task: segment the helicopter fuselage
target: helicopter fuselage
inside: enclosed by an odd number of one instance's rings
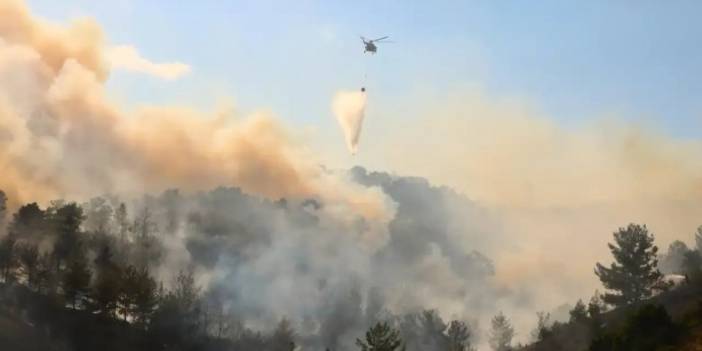
[[[375,53],[377,49],[376,45],[372,42],[364,42],[365,44],[365,48],[364,52],[368,52]]]

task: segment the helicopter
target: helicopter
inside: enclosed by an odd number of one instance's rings
[[[374,44],[390,37],[386,36],[380,38],[369,40],[362,36],[360,37],[363,42],[365,46],[364,51],[364,53],[369,52],[374,55],[377,51],[377,46]]]

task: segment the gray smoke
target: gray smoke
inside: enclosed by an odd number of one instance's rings
[[[340,221],[324,208],[331,205],[315,198],[272,201],[244,193],[239,188],[220,188],[207,192],[184,194],[174,190],[128,202],[127,210],[131,226],[128,240],[137,240],[145,230],[153,240],[150,252],[130,252],[126,262],[143,260],[166,286],[181,269],[195,271],[197,282],[204,290],[210,305],[216,305],[238,331],[247,329],[269,332],[283,317],[291,321],[303,346],[339,350],[355,350],[354,339],[362,336],[368,326],[379,320],[391,320],[406,333],[412,333],[410,327],[401,322],[408,318],[418,318],[425,309],[436,309],[436,318],[457,319],[472,322],[489,318],[495,310],[498,298],[511,298],[510,293],[495,287],[491,281],[494,271],[492,262],[475,247],[466,246],[466,238],[497,234],[500,230],[495,219],[471,201],[447,188],[432,187],[425,179],[397,177],[382,173],[370,173],[362,168],[355,168],[346,175],[361,187],[379,188],[397,204],[397,213],[388,226],[388,240],[371,250],[357,238],[375,224],[360,216],[351,221]],[[113,197],[93,199],[84,205],[87,216],[84,229],[95,231],[106,228],[114,233],[119,232],[115,214],[121,201]],[[422,349],[435,349],[425,344]]]

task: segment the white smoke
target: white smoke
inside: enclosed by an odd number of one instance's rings
[[[343,132],[348,149],[353,154],[357,153],[359,140],[367,102],[367,94],[363,91],[340,91],[334,97],[332,105],[332,109]]]

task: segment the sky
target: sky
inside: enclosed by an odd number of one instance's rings
[[[148,59],[157,62],[181,61],[192,68],[189,74],[171,82],[126,72],[113,72],[108,83],[111,95],[129,105],[175,103],[209,109],[219,104],[232,104],[245,111],[268,109],[289,124],[316,127],[326,133],[335,127],[328,102],[337,89],[368,86],[372,105],[391,105],[406,101],[419,92],[431,92],[438,97],[463,89],[478,89],[490,97],[524,99],[564,125],[577,124],[597,116],[615,113],[626,119],[642,120],[676,137],[698,139],[702,134],[702,104],[696,92],[702,91],[702,48],[697,42],[702,35],[702,24],[696,18],[702,7],[697,1],[658,2],[564,1],[510,2],[474,1],[405,2],[401,1],[220,1],[176,2],[164,0],[141,1],[33,0],[27,1],[36,14],[60,23],[83,15],[95,18],[105,30],[108,43],[133,45]],[[382,46],[376,56],[363,55],[359,34],[371,37],[389,35],[394,42]]]

